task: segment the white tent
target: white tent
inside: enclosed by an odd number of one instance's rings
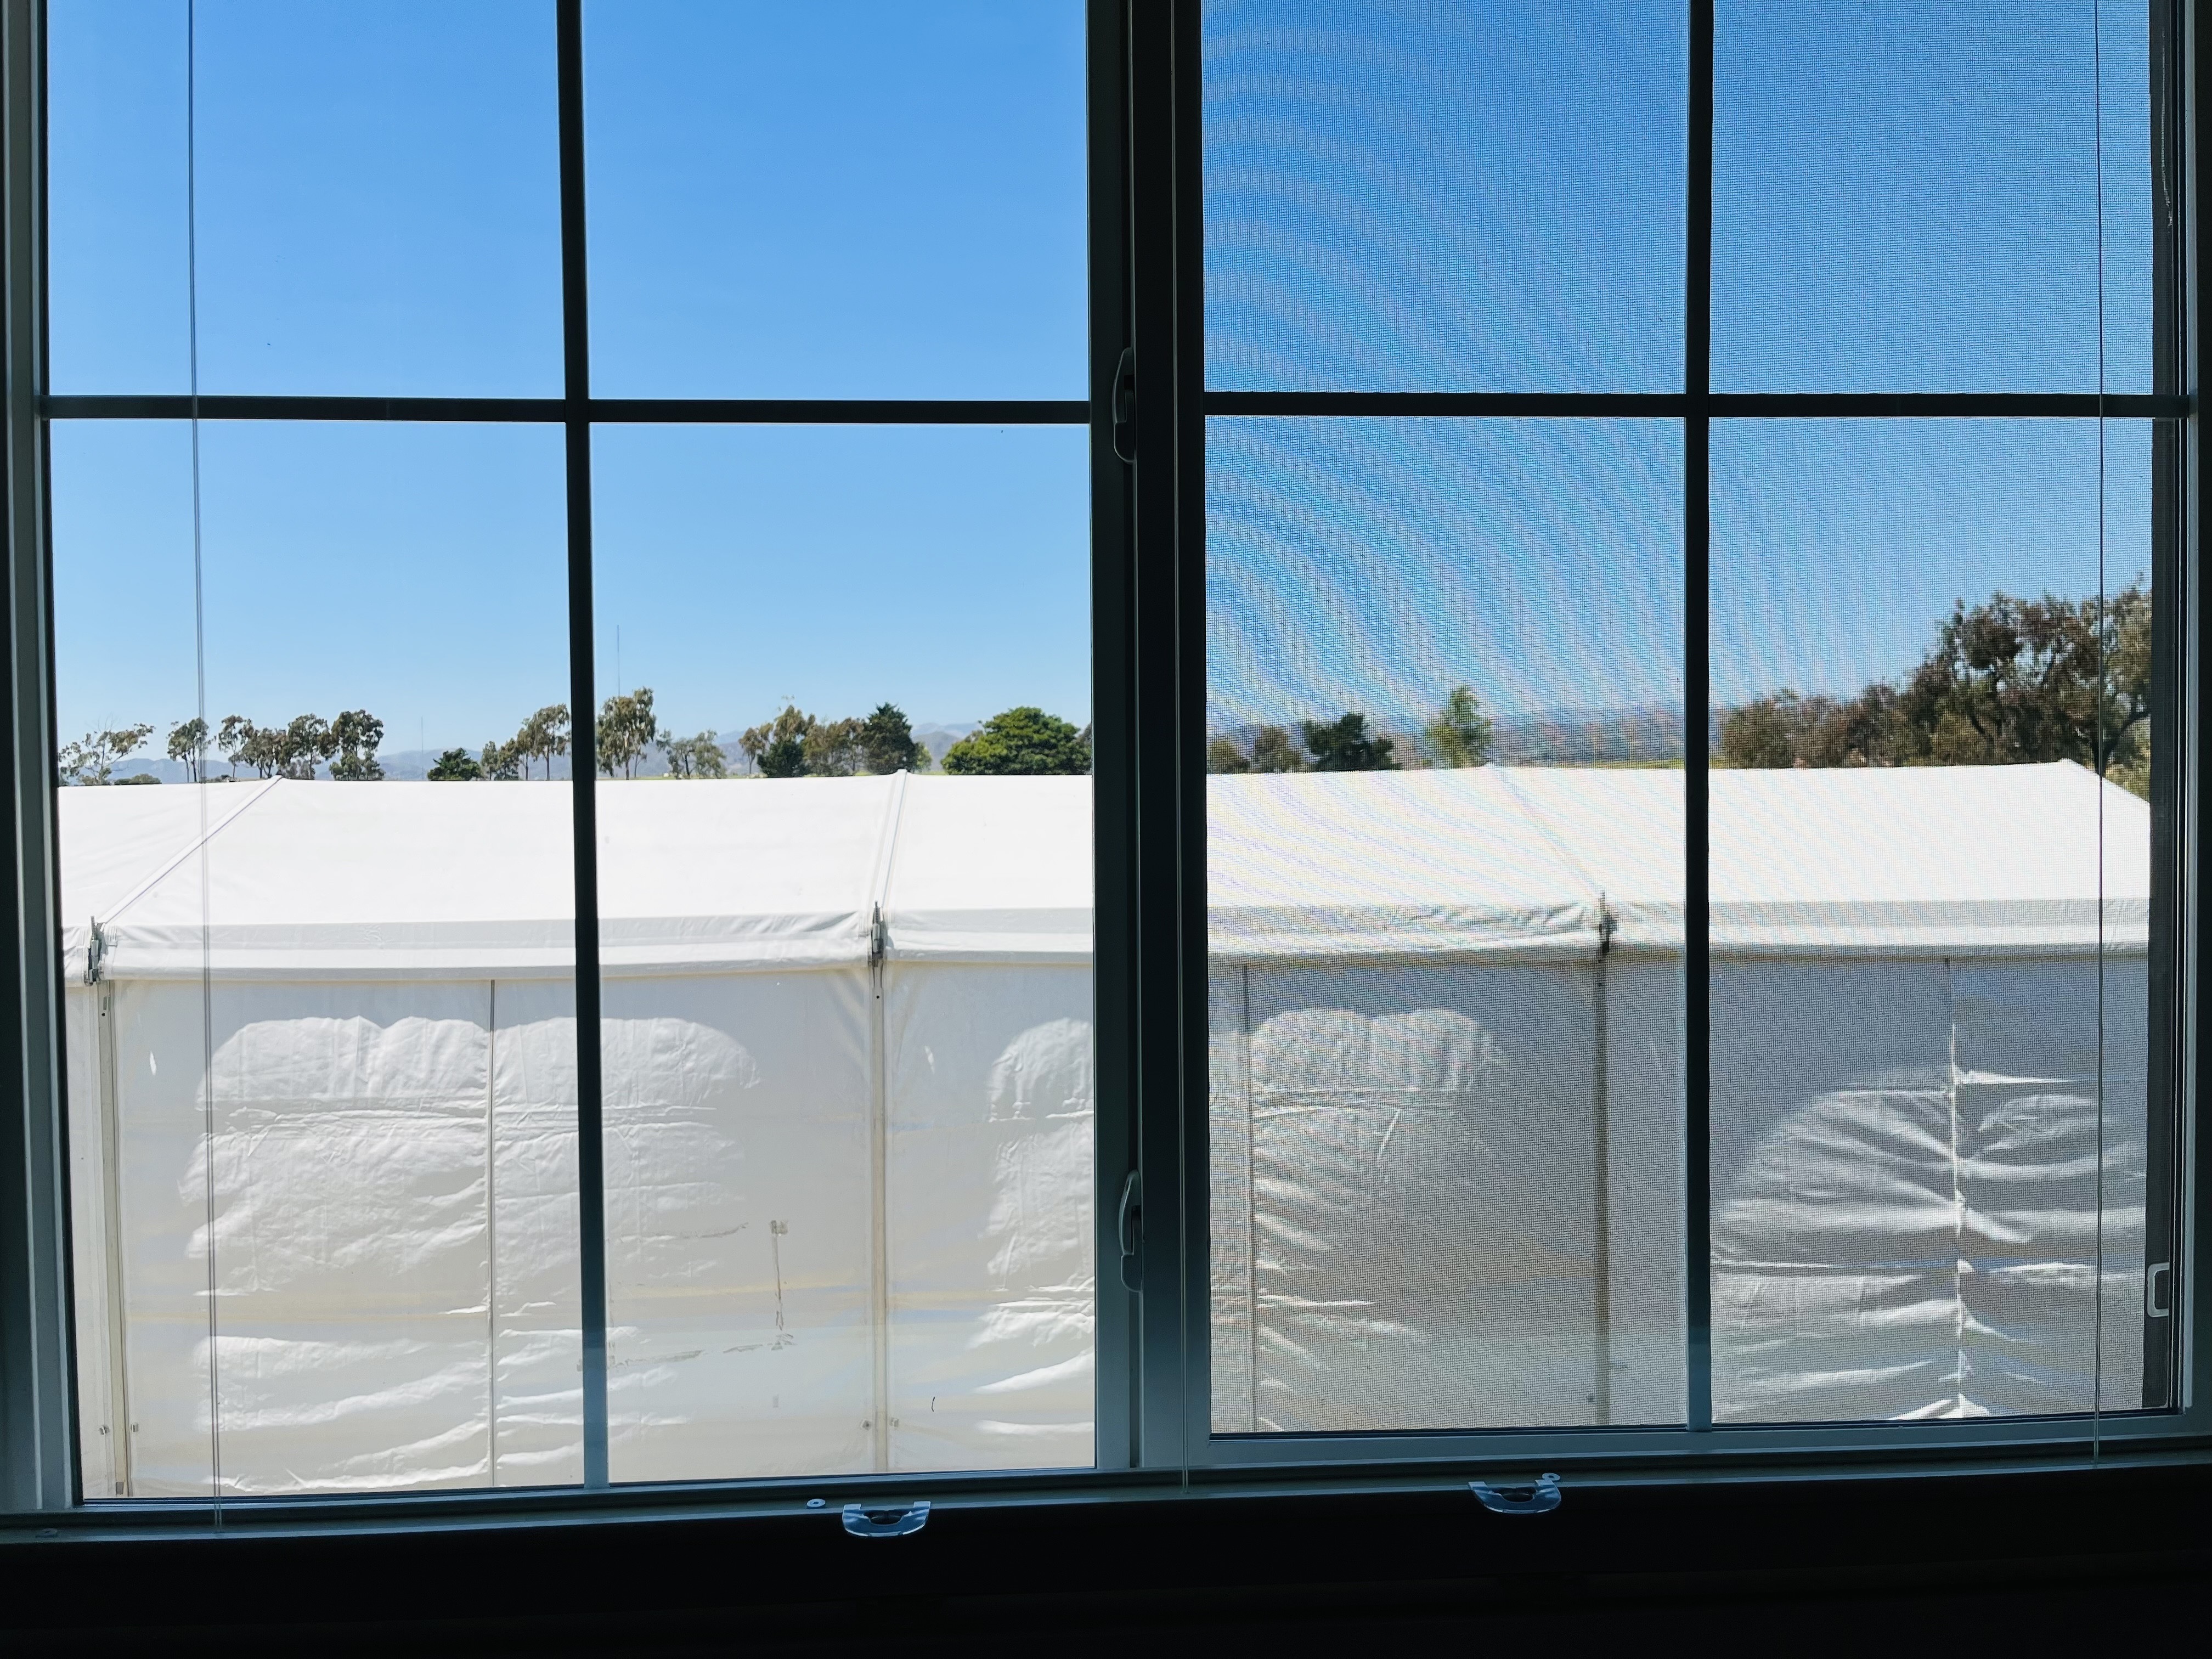
[[[204,1492],[218,1408],[222,1483],[236,1492],[565,1481],[579,1478],[571,870],[568,787],[277,784],[64,791],[61,823],[86,1490]],[[613,1474],[622,1480],[1086,1463],[1091,1461],[1091,799],[1084,779],[889,779],[626,783],[599,790]],[[1466,772],[1212,781],[1214,1422],[1221,1431],[1680,1420],[1681,1407],[1681,775],[1660,770]],[[2065,768],[1714,775],[1716,1409],[1735,1419],[2086,1408],[2097,1207],[2080,1146],[2104,1108],[2105,1404],[2124,1402],[2138,1363],[2147,818],[2133,798]]]

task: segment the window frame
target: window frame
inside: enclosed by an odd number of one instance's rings
[[[1209,391],[1205,385],[1200,0],[1088,0],[1089,397],[1080,400],[603,399],[591,396],[584,228],[582,0],[547,0],[558,33],[565,387],[557,398],[49,396],[45,342],[44,0],[0,0],[0,262],[4,262],[9,633],[4,749],[15,810],[7,821],[13,929],[0,1136],[0,1464],[7,1510],[118,1534],[198,1530],[227,1516],[273,1528],[412,1528],[471,1517],[791,1512],[820,1492],[913,1493],[978,1505],[1343,1486],[1427,1489],[1492,1471],[1554,1467],[1590,1484],[2056,1467],[2212,1452],[2212,1405],[2193,1386],[2212,1310],[2193,1291],[2212,1267],[2212,1239],[2191,1222],[2212,1170],[2198,1126],[2208,848],[2198,830],[2202,725],[2200,387],[2211,364],[2199,320],[2208,199],[2196,161],[2205,116],[2195,90],[2212,62],[2202,5],[2166,0],[2178,97],[2163,138],[2182,185],[2166,282],[2172,328],[2147,397],[1715,394],[1710,391],[1713,0],[1686,0],[1691,48],[1685,386],[1678,394],[1311,393]],[[76,1473],[60,1024],[47,431],[54,419],[160,418],[558,422],[568,445],[570,706],[592,708],[590,438],[595,424],[1030,422],[1087,425],[1091,447],[1095,761],[1097,1464],[1086,1469],[607,1484],[604,1175],[589,1152],[580,1169],[586,1364],[586,1486],[362,1497],[83,1501]],[[1667,416],[1684,423],[1686,682],[1700,713],[1708,659],[1706,480],[1712,419],[1908,415],[2158,416],[2172,419],[2170,555],[2155,573],[2170,672],[2157,715],[2175,734],[2153,808],[2166,853],[2153,908],[2166,927],[2175,1237],[2187,1243],[2171,1284],[2178,1405],[2169,1412],[1928,1424],[1714,1426],[1711,1420],[1704,1046],[1687,1043],[1690,1424],[1672,1427],[1217,1437],[1210,1425],[1205,771],[1205,422],[1210,415]],[[587,721],[578,726],[575,800],[580,1143],[592,1149],[599,1121],[595,783]],[[1689,766],[1687,1030],[1705,1024],[1704,770]],[[1112,404],[1124,349],[1141,366],[1133,465],[1116,457]],[[1131,1176],[1141,1206],[1136,1292],[1121,1288],[1119,1209]]]

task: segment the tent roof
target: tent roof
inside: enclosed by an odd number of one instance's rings
[[[65,950],[78,976],[96,917],[111,974],[373,976],[566,975],[573,962],[570,794],[566,782],[471,786],[281,782],[63,791],[59,800]],[[1086,961],[1091,930],[1091,787],[1084,778],[885,778],[625,782],[598,790],[602,966],[613,974],[817,967],[865,962],[878,905],[894,960]],[[1683,775],[1679,769],[1487,768],[1460,771],[1210,778],[1210,917],[1216,954],[1243,959],[1589,954],[1606,931],[1616,949],[1680,951]],[[1728,951],[2033,953],[2144,946],[2148,900],[2148,809],[2078,765],[1711,774],[1714,946]]]

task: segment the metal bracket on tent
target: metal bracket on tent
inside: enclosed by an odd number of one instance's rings
[[[1547,1513],[1559,1508],[1562,1499],[1559,1474],[1545,1474],[1532,1484],[1495,1486],[1482,1480],[1469,1481],[1471,1492],[1486,1509],[1502,1515],[1528,1515]]]
[[[88,949],[84,982],[88,985],[100,983],[108,941],[95,917],[90,923],[90,939]]]
[[[2172,1314],[2171,1305],[2160,1307],[2158,1301],[2159,1281],[2161,1275],[2168,1276],[2170,1285],[2171,1262],[2150,1263],[2146,1271],[2144,1284],[2144,1310],[2146,1317],[2154,1319],[2166,1318]]]
[[[843,1528],[852,1535],[866,1538],[884,1538],[902,1536],[919,1532],[927,1522],[931,1505],[927,1499],[901,1506],[869,1506],[856,1503],[845,1504],[842,1510]]]
[[[1142,1200],[1140,1172],[1131,1170],[1126,1179],[1120,1203],[1118,1232],[1121,1251],[1120,1277],[1126,1290],[1134,1294],[1141,1291]]]

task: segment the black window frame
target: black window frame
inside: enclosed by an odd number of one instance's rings
[[[1604,1485],[2190,1460],[2212,1450],[2212,1403],[2195,1398],[2191,1358],[2205,1351],[2212,1310],[2192,1292],[2211,1265],[2204,1230],[2189,1226],[2191,1194],[2208,1189],[2198,1129],[2207,850],[2197,828],[2203,679],[2196,574],[2203,562],[2198,395],[2209,362],[2200,325],[2203,110],[2195,92],[2212,66],[2204,8],[2197,0],[2154,0],[2173,96],[2154,103],[2153,143],[2174,182],[2156,289],[2162,332],[2154,391],[2102,394],[1741,395],[1710,390],[1714,0],[1682,0],[1689,21],[1685,384],[1678,393],[1391,393],[1208,391],[1205,383],[1200,0],[1088,0],[1089,395],[1082,400],[597,398],[589,390],[581,0],[547,0],[557,36],[565,384],[552,398],[50,395],[46,387],[43,0],[0,0],[10,659],[0,726],[15,809],[7,822],[9,1073],[0,1102],[0,1480],[7,1510],[118,1535],[248,1524],[264,1528],[404,1528],[488,1518],[799,1513],[823,1492],[924,1495],[979,1507],[1177,1495],[1458,1486],[1470,1476],[1540,1466]],[[79,1492],[70,1342],[59,987],[47,434],[52,422],[81,418],[534,422],[562,425],[567,441],[571,708],[592,706],[591,431],[601,423],[1054,424],[1087,426],[1091,459],[1096,954],[1097,1376],[1096,1468],[610,1486],[606,1477],[604,1180],[596,1153],[599,1085],[594,811],[588,720],[578,723],[574,789],[586,1472],[584,1487],[304,1498],[97,1500]],[[2161,744],[2154,787],[2154,1084],[2175,1212],[2153,1220],[2191,1252],[2175,1252],[2170,1292],[2181,1403],[2165,1412],[1972,1423],[1717,1428],[1711,1414],[1703,1044],[1688,1043],[1690,1422],[1671,1428],[1223,1437],[1211,1432],[1207,1353],[1205,422],[1211,415],[1664,417],[1680,421],[1685,450],[1686,734],[1704,731],[1710,425],[1715,419],[2154,416]],[[1705,770],[1687,766],[1687,1030],[1706,1024]],[[1116,390],[1131,390],[1133,420],[1116,431]]]

